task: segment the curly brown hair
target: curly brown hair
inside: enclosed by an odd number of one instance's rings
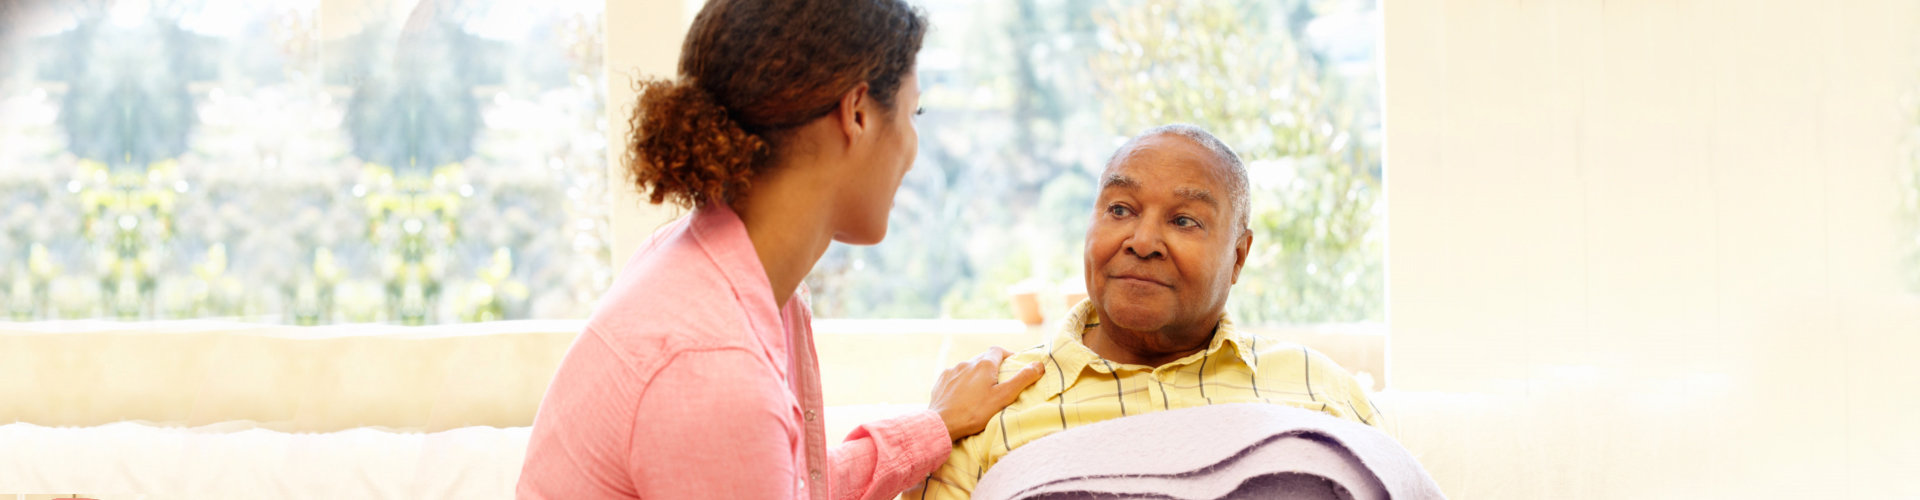
[[[627,147],[629,169],[638,188],[656,204],[666,201],[693,207],[733,201],[748,193],[753,176],[778,154],[785,131],[831,113],[844,93],[865,82],[875,102],[889,110],[902,82],[913,67],[928,25],[923,14],[900,0],[710,0],[694,19],[681,51],[678,81],[656,79],[639,81],[639,101],[629,121],[633,129]]]

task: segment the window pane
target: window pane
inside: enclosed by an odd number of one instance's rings
[[[1382,165],[1377,49],[1379,17],[1377,1],[933,0],[922,3],[935,25],[918,60],[925,115],[919,117],[920,155],[897,197],[887,240],[874,247],[833,246],[809,278],[818,317],[1012,318],[1014,294],[1034,291],[1052,310],[1064,307],[1063,297],[1082,292],[1083,240],[1093,206],[1094,179],[1110,154],[1129,136],[1152,126],[1180,122],[1202,125],[1232,145],[1248,163],[1253,192],[1254,248],[1229,305],[1238,320],[1253,323],[1379,322],[1384,318]]]
[[[347,322],[439,323],[501,319],[583,317],[608,280],[600,1],[537,1],[411,2],[251,2],[218,0],[180,4],[132,1],[65,6],[41,20],[1,58],[0,182],[0,305],[11,320],[102,318],[126,320],[213,317],[304,324]]]

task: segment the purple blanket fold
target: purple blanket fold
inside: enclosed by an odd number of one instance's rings
[[[1266,404],[1229,404],[1150,413],[1078,427],[1030,443],[1005,456],[980,480],[972,498],[989,500],[1099,498],[1164,498],[1190,500],[1261,498],[1398,499],[1435,499],[1444,497],[1427,473],[1405,448],[1377,429],[1309,410]]]

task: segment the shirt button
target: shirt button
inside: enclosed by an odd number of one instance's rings
[[[815,410],[808,409],[803,412],[803,417],[805,421],[810,423],[817,420],[817,414]]]
[[[821,479],[822,473],[817,469],[811,469],[809,473],[809,477],[813,482],[817,484]]]

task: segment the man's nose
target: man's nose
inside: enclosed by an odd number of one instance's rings
[[[1132,231],[1123,243],[1124,248],[1127,253],[1141,259],[1150,259],[1164,257],[1165,245],[1158,225],[1143,221],[1135,224]]]

